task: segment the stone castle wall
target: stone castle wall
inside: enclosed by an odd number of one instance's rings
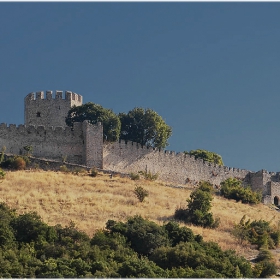
[[[24,112],[25,125],[32,125],[37,126],[42,125],[46,127],[50,126],[59,127],[57,126],[66,127],[65,119],[71,107],[75,105],[78,106],[82,105],[82,96],[77,94],[70,91],[65,91],[65,96],[63,96],[63,91],[56,91],[55,96],[53,96],[53,91],[46,91],[46,94],[42,91],[34,93],[34,92],[27,95],[24,100],[25,107]]]
[[[86,163],[94,165],[98,167],[102,166],[102,152],[100,152],[100,148],[92,149],[88,149],[88,147],[95,146],[99,147],[100,143],[103,139],[102,134],[102,127],[100,124],[96,125],[92,125],[85,121],[82,123],[75,123],[73,130],[69,127],[51,127],[37,126],[39,127],[20,125],[19,126],[13,125],[0,124],[0,148],[6,146],[6,153],[19,155],[25,153],[24,146],[32,146],[33,150],[32,155],[36,157],[49,159],[60,160],[64,159],[70,162],[78,164],[82,164]],[[87,134],[92,136],[90,146],[86,140]]]
[[[12,125],[0,124],[0,150],[4,145],[8,154],[24,154],[24,146],[32,146],[33,150],[32,155],[36,157],[61,161],[63,159],[70,163],[85,165],[89,167],[95,167],[123,173],[136,173],[140,171],[145,171],[158,174],[159,179],[177,184],[183,184],[188,183],[195,184],[203,180],[219,186],[221,182],[229,178],[236,178],[243,181],[245,185],[251,185],[254,190],[262,191],[265,203],[273,203],[276,196],[280,198],[280,173],[273,174],[263,170],[256,172],[212,164],[183,153],[178,153],[143,147],[137,143],[121,141],[112,143],[103,143],[103,128],[101,124],[91,125],[86,121],[82,123],[75,123],[73,129],[66,127],[65,119],[71,107],[82,105],[82,96],[66,90],[64,97],[62,91],[57,91],[53,97],[52,91],[31,93],[24,98],[25,110],[25,125]]]
[[[270,182],[269,187],[269,191],[268,195],[270,196],[270,200],[269,202],[270,204],[274,204],[274,198],[277,197],[278,202],[278,206],[280,202],[280,182],[272,182],[274,181]]]
[[[158,173],[160,179],[179,184],[184,184],[188,182],[193,183],[203,180],[208,181],[213,184],[220,185],[220,182],[233,177],[244,180],[250,171],[246,170],[215,165],[200,159],[196,159],[192,156],[183,153],[179,153],[164,151],[160,151],[156,149],[142,147],[136,143],[121,141],[119,142],[109,143],[104,146],[103,153],[103,168],[115,171],[130,173],[130,172],[149,171],[154,174]]]

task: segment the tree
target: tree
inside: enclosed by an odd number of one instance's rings
[[[222,182],[221,183],[221,195],[229,199],[234,199],[237,201],[242,201],[242,203],[246,203],[255,204],[260,203],[262,198],[262,194],[260,192],[256,192],[252,190],[249,186],[246,187],[242,186],[242,182],[241,181],[236,179],[237,178],[229,178]]]
[[[154,250],[156,248],[170,244],[166,230],[162,227],[158,226],[156,223],[145,219],[140,216],[135,216],[128,219],[126,223],[117,222],[110,220],[107,222],[106,227],[110,232],[117,232],[125,236],[130,244],[131,248],[135,251],[141,255],[149,256]]]
[[[224,165],[223,161],[221,156],[213,152],[208,151],[206,150],[198,149],[196,150],[191,150],[189,153],[188,151],[184,151],[185,154],[189,154],[190,155],[195,156],[196,160],[198,158],[204,159],[202,160],[210,162],[220,165]]]
[[[66,118],[66,125],[73,127],[74,122],[82,122],[87,119],[91,124],[95,124],[100,121],[103,125],[103,134],[104,140],[109,141],[115,141],[119,139],[121,125],[119,117],[115,114],[112,110],[103,108],[101,105],[89,102],[80,106],[74,106],[70,109]]]
[[[184,220],[185,222],[200,226],[214,228],[218,226],[220,220],[214,220],[213,216],[211,212],[209,212],[211,208],[211,202],[213,199],[212,195],[213,189],[210,183],[205,182],[201,182],[198,188],[192,192],[189,199],[187,199],[188,207],[185,209],[177,209],[175,212],[175,218],[180,220]]]
[[[171,127],[167,125],[161,116],[154,111],[150,109],[145,109],[137,107],[127,113],[120,113],[119,116],[121,123],[121,131],[120,138],[127,141],[131,141],[136,142],[144,146],[156,148],[165,148],[168,144],[167,140],[171,136],[172,132]]]

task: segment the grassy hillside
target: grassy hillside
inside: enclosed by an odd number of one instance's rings
[[[19,214],[26,212],[35,211],[42,217],[43,221],[51,225],[60,224],[64,226],[73,220],[79,229],[84,231],[91,237],[97,229],[104,228],[107,220],[125,221],[128,216],[139,215],[161,225],[167,220],[172,218],[177,207],[186,205],[186,201],[194,187],[186,184],[183,188],[175,188],[165,182],[141,180],[134,181],[128,178],[122,178],[116,175],[112,178],[107,174],[100,173],[95,177],[91,177],[84,173],[75,174],[67,173],[36,170],[37,171],[23,171],[7,172],[5,179],[0,182],[0,201],[7,203],[10,207],[15,208]],[[279,224],[279,213],[265,205],[261,204],[254,206],[247,205],[215,196],[212,205],[212,211],[215,217],[220,217],[221,221],[220,226],[216,229],[206,229],[199,227],[189,226],[197,234],[201,234],[205,241],[215,241],[224,249],[234,249],[239,254],[249,259],[258,253],[251,245],[240,246],[229,233],[234,224],[239,222],[244,215],[253,220],[263,219],[268,221],[272,220],[272,224]],[[143,186],[150,194],[143,203],[139,202],[133,191],[136,186]]]

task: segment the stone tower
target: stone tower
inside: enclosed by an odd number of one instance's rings
[[[25,125],[29,125],[51,127],[49,126],[58,127],[66,127],[65,119],[71,107],[75,105],[78,106],[82,105],[82,96],[77,94],[70,91],[65,91],[65,96],[63,99],[63,91],[56,91],[54,98],[52,91],[46,91],[46,98],[43,93],[45,92],[41,91],[35,93],[33,92],[27,95],[24,100],[24,104],[25,106],[24,111],[24,115]]]

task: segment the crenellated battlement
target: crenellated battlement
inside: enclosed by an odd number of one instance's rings
[[[81,106],[83,101],[82,96],[78,94],[71,91],[64,91],[56,90],[54,94],[52,90],[47,90],[46,92],[42,91],[34,92],[29,93],[24,99],[25,107],[24,113],[25,115],[25,125],[32,125],[39,126],[37,125],[50,126],[59,126],[66,127],[65,119],[68,113],[72,106]]]
[[[74,125],[73,129],[69,127],[56,127],[52,126],[44,127],[46,126],[24,125],[19,125],[11,124],[7,125],[6,123],[1,123],[0,126],[0,136],[2,136],[2,138],[9,138],[7,139],[19,137],[28,136],[28,138],[38,138],[42,136],[43,135],[47,135],[51,138],[53,136],[57,137],[57,135],[62,136],[60,137],[69,136],[75,136],[80,137],[81,133],[82,123],[74,123]],[[96,127],[99,125],[95,125]],[[62,141],[64,140],[63,138]]]
[[[34,92],[29,93],[25,98],[25,101],[29,101],[50,100],[54,99],[56,100],[60,100],[62,99],[70,101],[75,101],[81,103],[82,106],[83,99],[84,98],[80,95],[76,93],[69,91],[65,91],[64,95],[63,92],[64,91],[56,90],[54,95],[53,92],[54,91],[48,90],[46,92],[42,91]]]
[[[121,140],[117,142],[108,144],[104,148],[104,165],[106,166],[111,170],[117,170],[123,172],[135,172],[138,170],[150,170],[151,172],[160,174],[160,178],[168,181],[172,181],[179,183],[184,183],[187,179],[194,182],[204,180],[209,181],[215,184],[219,185],[221,181],[231,177],[235,177],[243,180],[250,171],[242,169],[217,165],[218,164],[208,162],[191,155],[183,153],[177,153],[173,151],[164,150],[149,148],[133,142]]]
[[[71,107],[82,105],[82,96],[71,91],[55,91],[47,90],[46,92],[42,91],[32,92],[27,95],[24,100],[25,108],[25,121],[23,125],[0,123],[0,148],[5,146],[8,154],[25,154],[25,146],[32,146],[33,150],[32,155],[36,157],[41,157],[56,160],[66,159],[71,163],[81,164],[91,167],[96,167],[118,172],[128,173],[132,172],[147,171],[158,175],[161,180],[178,184],[184,184],[189,183],[195,185],[200,181],[207,181],[217,186],[223,181],[229,178],[236,178],[244,182],[242,183],[251,185],[253,189],[263,191],[265,202],[274,203],[273,196],[277,194],[280,198],[280,172],[275,173],[264,170],[253,172],[247,170],[219,165],[205,161],[188,154],[143,146],[138,143],[122,140],[111,143],[103,143],[103,127],[100,123],[92,125],[86,121],[82,123],[75,123],[72,129],[66,125],[65,120]]]
[[[86,120],[82,123],[74,123],[74,128],[57,126],[27,125],[20,125],[1,123],[0,126],[0,147],[6,147],[6,152],[10,154],[15,154],[20,155],[26,153],[24,147],[28,146],[32,146],[33,150],[32,155],[36,157],[42,157],[51,159],[60,160],[66,156],[71,163],[95,165],[99,167],[102,165],[102,152],[100,152],[102,145],[100,144],[103,140],[102,126],[99,123],[95,125],[89,124]],[[94,145],[98,148],[93,147],[94,152],[88,150],[89,145]],[[91,142],[88,141],[88,134],[91,138]]]

